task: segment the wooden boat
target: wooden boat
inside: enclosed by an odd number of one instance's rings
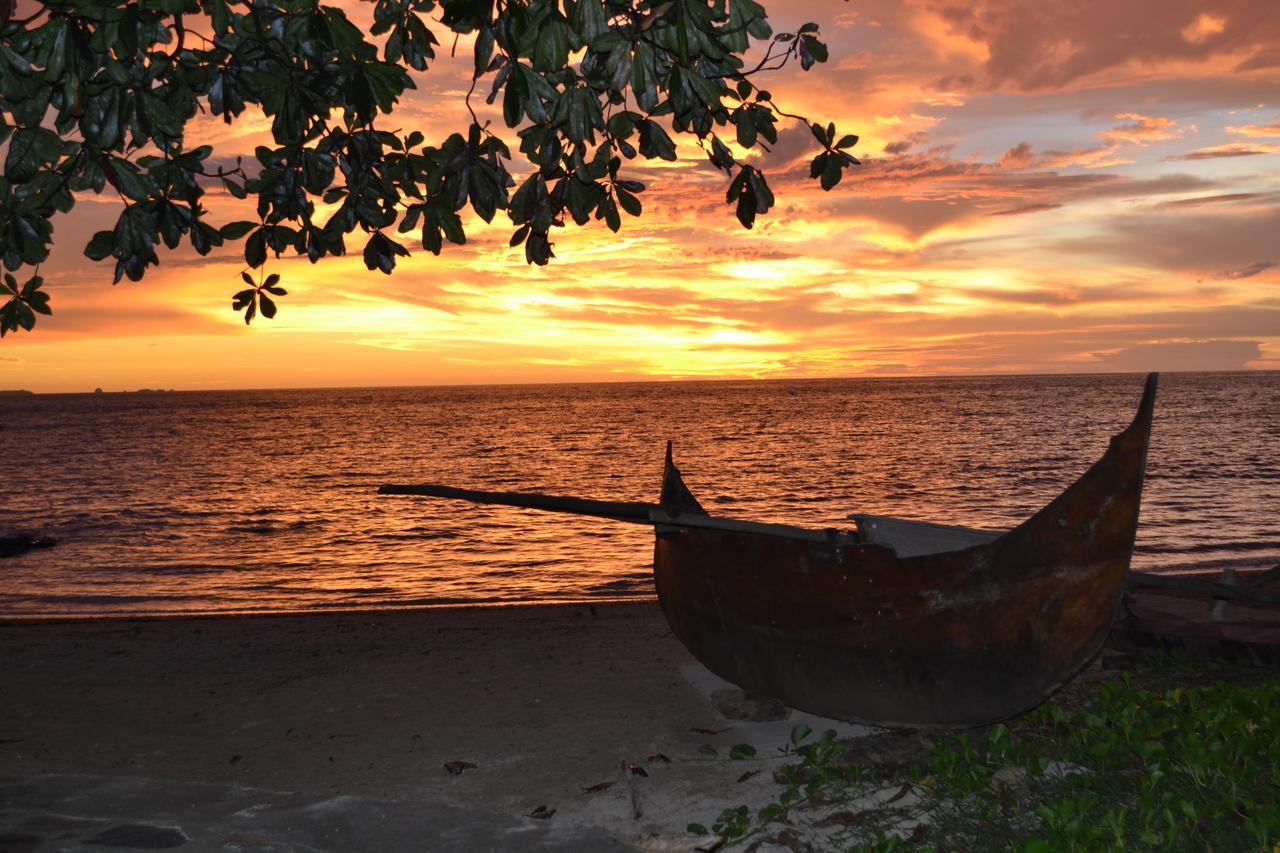
[[[485,492],[440,486],[386,485],[380,493],[424,495],[592,515],[655,526],[654,572],[659,602],[674,634],[709,670],[749,691],[825,717],[900,727],[962,727],[994,722],[1035,707],[1099,651],[1117,612],[1135,537],[1157,378],[1150,374],[1135,420],[1112,440],[1105,454],[1069,488],[1015,529],[1000,533],[870,516],[855,516],[856,531],[816,530],[709,516],[686,486],[668,448],[660,503],[613,502],[520,493]]]
[[[1107,645],[1115,650],[1131,653],[1172,652],[1195,658],[1280,669],[1280,564],[1268,570],[1227,570],[1221,573],[1199,572],[1171,576],[1132,571],[1128,577],[1120,615],[1113,627]]]

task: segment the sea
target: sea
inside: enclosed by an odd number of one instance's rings
[[[0,618],[209,614],[653,599],[651,529],[614,521],[375,493],[381,483],[422,483],[656,502],[667,440],[693,492],[713,515],[824,528],[851,526],[850,513],[882,514],[999,530],[1012,527],[1040,508],[1087,469],[1136,412],[1142,376],[1098,375],[686,382],[18,395],[0,397],[0,439],[6,447],[0,530],[24,530],[57,538],[58,545],[0,560]],[[1133,568],[1160,573],[1266,567],[1280,563],[1280,372],[1165,374],[1160,382]]]

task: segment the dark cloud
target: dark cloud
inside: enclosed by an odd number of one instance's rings
[[[880,375],[895,375],[912,373],[913,369],[910,365],[898,362],[891,362],[889,363],[882,363],[865,369],[863,372],[867,374]]]
[[[975,88],[979,82],[975,76],[969,73],[952,73],[940,77],[926,84],[927,90],[944,92],[959,91],[965,91]]]
[[[1021,215],[1041,212],[1054,209],[1061,208],[1063,205],[1056,203],[1038,203],[1011,209],[1003,210],[987,214],[989,216],[1008,216]]]
[[[1034,289],[1012,290],[982,289],[967,289],[960,292],[973,297],[989,301],[1040,306],[1056,306],[1073,305],[1081,302],[1079,294],[1068,291],[1053,291]]]
[[[1156,208],[1182,208],[1209,205],[1227,204],[1268,198],[1270,194],[1256,193],[1233,193],[1173,200],[1159,203]]]
[[[1253,277],[1279,266],[1276,261],[1258,261],[1236,269],[1227,270],[1220,273],[1218,277],[1224,279],[1245,279]]]
[[[409,288],[382,285],[378,290],[378,296],[403,303],[432,309],[455,316],[465,312],[469,299],[450,292],[445,288],[417,281]]]
[[[1168,194],[1202,191],[1214,188],[1214,182],[1193,175],[1174,173],[1148,178],[1136,178],[1109,172],[1010,171],[989,163],[952,159],[947,148],[936,148],[927,152],[870,160],[844,180],[856,192],[806,195],[805,218],[870,218],[895,226],[914,240],[949,224],[985,216],[1030,214],[1060,208],[1066,203],[1105,198],[1143,198]],[[801,192],[808,185],[807,170],[780,176],[780,193]]]
[[[999,164],[1002,168],[1015,169],[1025,168],[1031,165],[1033,161],[1032,146],[1024,141],[1006,151],[999,160]]]
[[[1280,67],[1280,48],[1273,48],[1258,51],[1235,67],[1237,71],[1249,71]]]
[[[1244,143],[1234,143],[1230,144],[1194,150],[1186,154],[1165,158],[1170,161],[1194,161],[1214,159],[1263,155],[1280,152],[1280,148],[1275,146],[1259,145],[1251,145]]]

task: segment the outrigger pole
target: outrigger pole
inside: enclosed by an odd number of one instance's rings
[[[433,497],[597,517],[664,528],[692,528],[772,535],[818,543],[855,544],[854,537],[834,531],[810,529],[782,524],[762,523],[710,516],[693,512],[682,512],[675,508],[653,503],[604,501],[583,498],[519,492],[496,492],[466,489],[434,484],[386,484],[379,487],[378,494]]]

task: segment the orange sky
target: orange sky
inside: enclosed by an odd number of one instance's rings
[[[242,263],[235,251],[200,259],[188,250],[168,253],[142,282],[110,286],[111,269],[80,257],[88,236],[115,219],[117,202],[84,198],[73,215],[56,221],[54,258],[43,267],[55,315],[0,343],[0,387],[42,391],[434,384],[702,377],[811,377],[898,374],[1280,368],[1280,5],[1272,0],[1226,2],[942,0],[766,3],[779,30],[818,20],[831,48],[831,61],[806,74],[790,67],[765,84],[785,110],[830,120],[863,138],[854,151],[865,163],[828,195],[806,180],[813,141],[803,127],[791,126],[762,163],[779,197],[778,207],[746,232],[723,201],[726,181],[691,142],[680,145],[681,162],[632,170],[646,185],[643,219],[626,218],[617,237],[600,226],[559,231],[552,265],[534,269],[506,243],[512,229],[501,212],[494,226],[468,225],[469,243],[437,258],[419,248],[389,278],[366,270],[360,258],[271,261],[289,292],[276,319],[246,326],[229,307]],[[470,63],[444,59],[418,80],[421,91],[384,124],[423,131],[431,141],[465,125],[460,101]],[[211,120],[189,134],[188,144],[210,143],[224,159],[252,151],[266,124],[247,115],[231,129]],[[244,218],[226,193],[210,194],[208,204],[221,220]]]

